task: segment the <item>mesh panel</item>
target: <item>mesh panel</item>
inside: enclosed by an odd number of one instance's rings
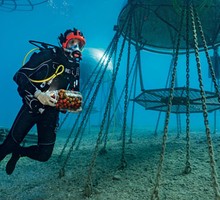
[[[146,90],[144,91],[134,99],[132,100],[134,101],[142,106],[147,110],[154,110],[159,111],[166,112],[168,107],[170,89],[166,88],[167,89],[162,89]],[[173,98],[171,110],[172,113],[186,113],[187,97],[186,88],[184,87],[175,88],[175,89],[173,93]],[[202,104],[201,99],[200,90],[191,88],[189,90],[189,94],[190,112],[193,113],[198,113],[203,111],[202,108]],[[207,111],[211,112],[215,110],[220,109],[220,104],[218,101],[217,95],[213,92],[205,92],[206,100]]]

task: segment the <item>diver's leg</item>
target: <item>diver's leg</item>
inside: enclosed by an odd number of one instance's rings
[[[38,145],[36,145],[28,147],[21,147],[20,150],[21,156],[26,156],[32,159],[40,161],[47,161],[51,155],[55,143],[56,137],[56,132],[58,121],[59,112],[55,109],[52,107],[48,107],[43,113],[37,123],[38,139]]]
[[[32,128],[39,118],[39,116],[41,115],[30,112],[29,107],[26,106],[28,105],[23,105],[17,116],[15,121],[12,127],[6,140],[7,142],[7,139],[10,141],[4,144],[3,142],[3,146],[5,146],[4,151],[4,155],[6,155],[10,153],[12,153],[12,156],[8,162],[6,166],[6,172],[8,175],[12,174],[12,173],[14,170],[17,162],[21,156],[20,151],[20,144],[23,140],[30,130]]]
[[[12,153],[12,151],[16,148],[17,144],[13,139],[9,133],[4,141],[0,146],[0,161],[2,161],[8,154]]]
[[[56,110],[51,108],[47,108],[41,115],[37,123],[38,137],[38,145],[34,145],[29,147],[19,147],[19,149],[17,152],[13,153],[12,157],[9,161],[6,167],[6,170],[7,174],[12,174],[15,168],[15,166],[19,158],[25,156],[30,158],[36,160],[43,162],[47,161],[51,156],[52,154],[56,138],[56,129],[58,120],[58,116],[59,112]]]
[[[7,155],[11,153],[17,149],[24,138],[29,131],[32,127],[34,125],[35,121],[31,116],[26,105],[23,105],[18,113],[16,118],[9,132],[9,133],[4,141],[0,146],[0,161],[4,159],[6,156]]]
[[[6,173],[9,175],[11,175],[13,172],[20,157],[22,157],[26,156],[35,160],[37,160],[43,162],[47,161],[51,156],[53,151],[54,145],[55,144],[50,144],[52,145],[38,145],[40,146],[35,145],[28,147],[20,147],[20,150],[17,152],[12,153],[12,156],[8,162],[6,166]]]

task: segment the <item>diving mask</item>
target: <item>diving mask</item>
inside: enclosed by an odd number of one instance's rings
[[[84,45],[80,40],[76,39],[70,39],[67,44],[66,47],[65,49],[64,47],[64,51],[70,53],[70,56],[73,57],[81,57],[81,53],[83,49]]]

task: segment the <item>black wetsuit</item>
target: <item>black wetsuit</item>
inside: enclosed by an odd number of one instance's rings
[[[0,161],[8,154],[16,152],[21,156],[26,156],[35,160],[42,161],[47,161],[51,156],[56,138],[56,131],[59,115],[59,111],[54,107],[42,105],[34,96],[36,89],[40,89],[42,91],[64,89],[79,91],[79,58],[73,59],[68,59],[61,48],[53,48],[49,49],[43,49],[38,53],[34,53],[26,64],[17,71],[13,78],[18,86],[18,91],[23,100],[23,104],[15,120],[5,141],[0,146]],[[21,147],[20,144],[34,125],[36,125],[38,134],[38,143],[39,144],[27,147]],[[64,65],[64,72],[57,76],[52,80],[48,80],[44,82],[37,83],[32,80],[45,80],[56,72],[56,70],[60,65]]]

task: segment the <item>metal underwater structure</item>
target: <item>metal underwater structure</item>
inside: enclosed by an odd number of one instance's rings
[[[8,12],[19,11],[31,11],[35,8],[34,7],[44,3],[46,3],[49,1],[47,0],[4,0],[0,1],[0,11]]]
[[[179,137],[181,130],[180,114],[186,114],[186,150],[186,160],[183,169],[183,174],[188,175],[192,170],[191,160],[190,131],[190,116],[194,113],[201,113],[203,118],[207,141],[211,175],[213,189],[216,200],[220,200],[220,190],[217,176],[216,163],[212,142],[209,118],[209,113],[214,113],[220,109],[220,94],[219,90],[220,68],[220,57],[218,53],[220,42],[220,2],[216,0],[128,0],[118,17],[118,21],[114,28],[115,34],[101,59],[94,68],[83,87],[82,91],[84,98],[84,109],[75,119],[70,131],[67,139],[59,156],[60,169],[59,176],[61,177],[65,175],[65,168],[70,159],[71,153],[75,150],[79,148],[91,116],[95,109],[95,104],[100,93],[106,92],[104,104],[102,104],[101,112],[102,116],[97,137],[97,139],[89,166],[84,193],[88,198],[93,192],[93,172],[98,154],[107,153],[107,144],[111,128],[117,123],[117,128],[120,129],[120,139],[122,147],[120,162],[118,169],[122,170],[127,167],[126,156],[126,140],[132,143],[133,130],[135,114],[135,105],[139,104],[146,110],[151,110],[159,112],[155,133],[156,137],[159,120],[160,120],[162,111],[165,115],[163,130],[162,145],[154,187],[152,191],[151,200],[159,199],[159,192],[167,141],[170,118],[171,114],[177,115],[177,137]],[[143,52],[153,52],[159,55],[164,54],[172,57],[169,68],[169,75],[164,77],[165,87],[146,90],[144,84],[145,77],[142,73],[142,60]],[[201,58],[202,51],[205,55],[211,81],[214,89],[213,91],[206,91],[204,87]],[[180,55],[185,57],[185,83],[183,87],[179,87],[177,79],[178,59]],[[111,79],[108,83],[107,89],[102,89],[110,61],[114,61]],[[117,91],[117,97],[115,90],[120,71],[121,69],[125,73],[124,82],[121,91]],[[190,84],[191,79],[190,74],[190,68],[196,67],[197,74],[193,78],[198,80],[198,88],[192,88]],[[3,0],[0,4],[0,8],[9,8],[9,11],[18,10],[18,6],[5,7],[7,2]],[[70,114],[67,114],[60,125],[60,131]],[[129,105],[131,108],[131,121],[128,123],[128,111]],[[190,59],[195,59],[196,66],[190,66]],[[31,10],[35,6],[34,1],[27,1],[31,3]],[[18,1],[9,1],[13,4],[18,3]],[[214,52],[213,56],[210,55],[210,50]],[[122,65],[122,59],[126,64]],[[42,3],[47,1],[39,1]]]
[[[190,114],[199,112],[203,115],[210,160],[211,174],[215,199],[220,199],[220,190],[218,182],[214,153],[211,136],[208,113],[220,109],[219,75],[220,67],[218,51],[220,40],[220,12],[219,10],[220,2],[216,0],[211,1],[207,0],[163,0],[165,1],[155,0],[150,1],[144,0],[130,0],[120,13],[118,20],[118,29],[122,31],[123,36],[127,41],[135,46],[138,57],[137,66],[139,69],[141,90],[141,94],[131,100],[141,105],[147,110],[154,110],[159,111],[158,122],[160,117],[161,112],[165,112],[165,119],[161,154],[155,181],[155,185],[150,199],[159,199],[159,188],[165,153],[170,117],[171,113],[177,113],[177,129],[181,130],[181,126],[179,114],[183,112],[186,116],[186,163],[184,173],[187,174],[191,172],[190,153]],[[161,89],[145,90],[143,83],[143,76],[141,72],[140,51],[143,50],[164,54],[170,54],[172,57],[170,68],[165,87]],[[202,65],[200,56],[201,52],[204,52],[207,62],[210,77],[215,91],[205,91],[204,87],[202,71]],[[185,87],[177,87],[177,77],[178,59],[180,54],[185,55]],[[190,87],[190,60],[193,54],[196,63],[198,84],[198,89]],[[210,49],[214,51],[213,56],[210,56]],[[216,130],[216,123],[214,128]]]
[[[91,111],[102,83],[105,72],[111,59],[114,58],[114,67],[111,81],[105,105],[103,108],[103,116],[97,138],[91,162],[89,166],[88,175],[84,192],[86,196],[90,196],[93,192],[93,170],[95,166],[96,159],[99,153],[107,153],[106,145],[109,135],[109,129],[112,125],[111,122],[117,109],[118,104],[123,104],[123,111],[121,115],[122,122],[120,140],[121,138],[122,149],[119,167],[120,170],[124,169],[127,165],[125,153],[126,141],[132,142],[135,104],[139,104],[147,110],[159,111],[158,121],[159,121],[161,112],[165,112],[165,121],[163,129],[162,146],[161,153],[155,180],[155,185],[152,192],[151,199],[159,199],[159,189],[165,154],[170,117],[172,113],[177,114],[177,120],[178,138],[181,131],[180,114],[186,114],[186,159],[183,174],[189,174],[192,170],[190,158],[190,115],[193,113],[199,113],[203,116],[208,148],[211,176],[215,199],[220,199],[220,191],[217,176],[216,166],[211,136],[211,131],[209,121],[209,113],[220,109],[219,74],[219,60],[218,49],[220,41],[220,2],[215,0],[129,0],[119,15],[117,24],[114,28],[115,34],[105,53],[107,60],[104,65],[102,58],[98,65],[94,81],[85,99],[87,109],[79,115],[71,131],[70,135],[74,135],[71,143],[71,136],[68,139],[60,155],[59,160],[61,164],[60,177],[65,176],[65,167],[74,148],[78,148],[87,122]],[[170,70],[165,82],[165,88],[159,88],[146,90],[144,86],[144,76],[142,72],[141,52],[148,51],[160,54],[166,54],[172,57],[170,64]],[[201,52],[205,54],[209,71],[210,78],[213,85],[214,91],[206,91],[204,87],[202,71]],[[114,90],[118,75],[121,68],[125,71],[124,86],[118,99],[118,103],[113,105]],[[184,87],[178,87],[177,78],[178,59],[180,55],[185,56],[185,71],[186,71]],[[194,88],[190,87],[190,68],[191,70],[190,59],[194,58],[196,63],[195,67],[197,72],[198,87]],[[131,104],[131,123],[128,122],[128,108]],[[214,50],[214,55],[210,57],[210,50]],[[126,133],[128,125],[130,128],[130,134]],[[123,59],[127,64],[120,65]],[[157,121],[155,133],[157,137]],[[137,94],[139,89],[141,94]],[[68,152],[65,156],[64,151]],[[69,151],[67,147],[69,142]]]

